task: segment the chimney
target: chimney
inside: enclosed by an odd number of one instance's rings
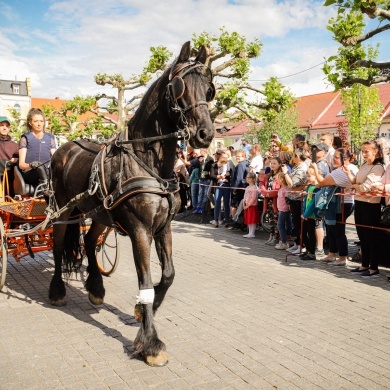
[[[26,79],[27,95],[30,96],[32,95],[31,86],[31,81],[29,77],[26,78]]]

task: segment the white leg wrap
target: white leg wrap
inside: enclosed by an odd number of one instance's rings
[[[154,293],[154,288],[150,289],[139,290],[139,295],[136,296],[136,303],[139,304],[152,304],[154,300],[155,292]]]

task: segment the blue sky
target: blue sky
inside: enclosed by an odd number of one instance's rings
[[[333,89],[325,83],[320,64],[327,57],[337,52],[337,45],[326,28],[327,21],[335,10],[330,7],[323,7],[323,1],[309,0],[280,1],[272,0],[126,0],[0,0],[1,27],[0,32],[0,79],[23,80],[27,77],[31,77],[33,97],[40,97],[69,99],[76,95],[85,95],[108,91],[94,83],[94,75],[99,72],[108,74],[119,73],[126,77],[139,73],[148,59],[150,46],[164,45],[176,55],[183,42],[190,40],[193,33],[208,32],[218,34],[220,27],[225,26],[228,31],[236,31],[251,40],[256,37],[264,43],[263,51],[259,59],[253,63],[251,80],[265,80],[271,76],[282,77],[281,81],[297,96],[329,91]],[[382,55],[390,47],[382,45]],[[256,81],[255,85],[260,87],[262,82]],[[290,77],[284,77],[296,73],[300,73]]]

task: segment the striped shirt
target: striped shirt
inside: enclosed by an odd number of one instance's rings
[[[336,169],[330,173],[331,176],[335,182],[336,186],[342,187],[343,188],[351,185],[351,183],[347,175],[342,169],[341,167]],[[353,176],[356,176],[358,169],[354,164],[348,164],[348,168],[350,172],[351,172]],[[346,195],[345,197],[344,195],[344,203],[354,203],[354,198],[355,197]]]

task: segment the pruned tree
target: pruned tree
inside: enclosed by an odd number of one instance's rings
[[[248,42],[246,38],[236,32],[228,33],[223,26],[219,37],[204,32],[199,35],[193,34],[193,41],[195,50],[205,44],[209,49],[209,56],[207,63],[212,70],[216,81],[216,98],[211,111],[212,118],[217,122],[229,122],[235,119],[247,118],[256,123],[262,122],[264,112],[278,112],[288,108],[293,100],[290,92],[275,78],[271,78],[262,89],[253,87],[249,82],[251,60],[259,57],[263,44],[257,39]],[[225,114],[223,119],[218,118],[219,114]]]
[[[343,105],[343,112],[347,121],[350,138],[353,147],[359,149],[361,144],[364,140],[375,139],[377,136],[377,131],[380,126],[380,114],[383,109],[383,106],[380,101],[377,88],[369,88],[357,83],[348,89],[344,89],[341,93],[341,98]]]
[[[126,79],[121,74],[111,75],[98,73],[95,77],[96,84],[104,86],[109,85],[116,90],[116,94],[109,96],[105,94],[100,94],[95,97],[97,102],[106,101],[106,107],[101,106],[100,109],[104,109],[111,113],[116,113],[118,118],[116,123],[110,118],[109,120],[117,126],[118,130],[124,127],[129,113],[135,110],[138,106],[143,95],[143,93],[134,94],[130,99],[126,101],[125,96],[125,91],[132,91],[146,86],[152,79],[154,75],[158,75],[158,72],[165,69],[172,54],[168,49],[162,46],[150,47],[151,56],[148,62],[145,66],[141,74],[132,76]]]
[[[216,85],[216,98],[210,107],[212,118],[217,122],[224,122],[247,118],[258,124],[263,121],[263,116],[288,109],[293,99],[291,93],[280,84],[277,79],[271,78],[262,89],[253,88],[248,81],[250,73],[251,60],[260,56],[262,44],[257,38],[250,42],[243,36],[235,32],[230,33],[221,27],[221,35],[217,36],[204,32],[199,35],[193,34],[193,49],[192,56],[196,56],[199,48],[205,44],[208,48],[208,56],[206,63],[213,72]],[[97,129],[101,125],[111,124],[118,131],[122,130],[130,113],[134,112],[138,106],[147,86],[165,70],[172,55],[168,49],[162,46],[150,48],[151,56],[140,74],[126,78],[119,74],[111,75],[98,73],[95,77],[95,82],[99,85],[111,88],[115,91],[111,94],[102,93],[96,96],[78,97],[67,103],[60,110],[47,112],[56,133],[67,134],[68,139],[89,135],[87,129],[93,129],[92,123]],[[90,112],[96,115],[88,118],[89,127],[79,116]],[[125,100],[125,94],[132,96]],[[116,114],[116,120],[110,114]]]
[[[26,132],[27,128],[25,125],[25,122],[21,116],[21,112],[13,108],[9,108],[8,110],[9,114],[12,119],[11,126],[11,130],[10,135],[14,141],[18,142],[23,134]]]
[[[284,144],[291,142],[293,135],[297,133],[298,112],[296,106],[296,98],[287,90],[274,78],[270,78],[270,80],[265,83],[263,92],[265,97],[265,99],[261,107],[259,104],[258,108],[263,126],[256,133],[259,144],[266,145],[270,144],[271,134],[276,133]]]
[[[368,45],[364,48],[363,43],[367,41],[371,38],[385,32],[390,29],[390,0],[325,0],[324,6],[337,6],[337,16],[330,19],[327,28],[333,33],[334,39],[342,45],[338,50],[337,56],[332,56],[327,59],[323,69],[329,80],[333,84],[337,90],[358,83],[367,86],[390,81],[390,62],[376,62],[379,51],[379,44],[375,48]],[[365,31],[369,19],[378,21],[377,27],[369,31]]]

